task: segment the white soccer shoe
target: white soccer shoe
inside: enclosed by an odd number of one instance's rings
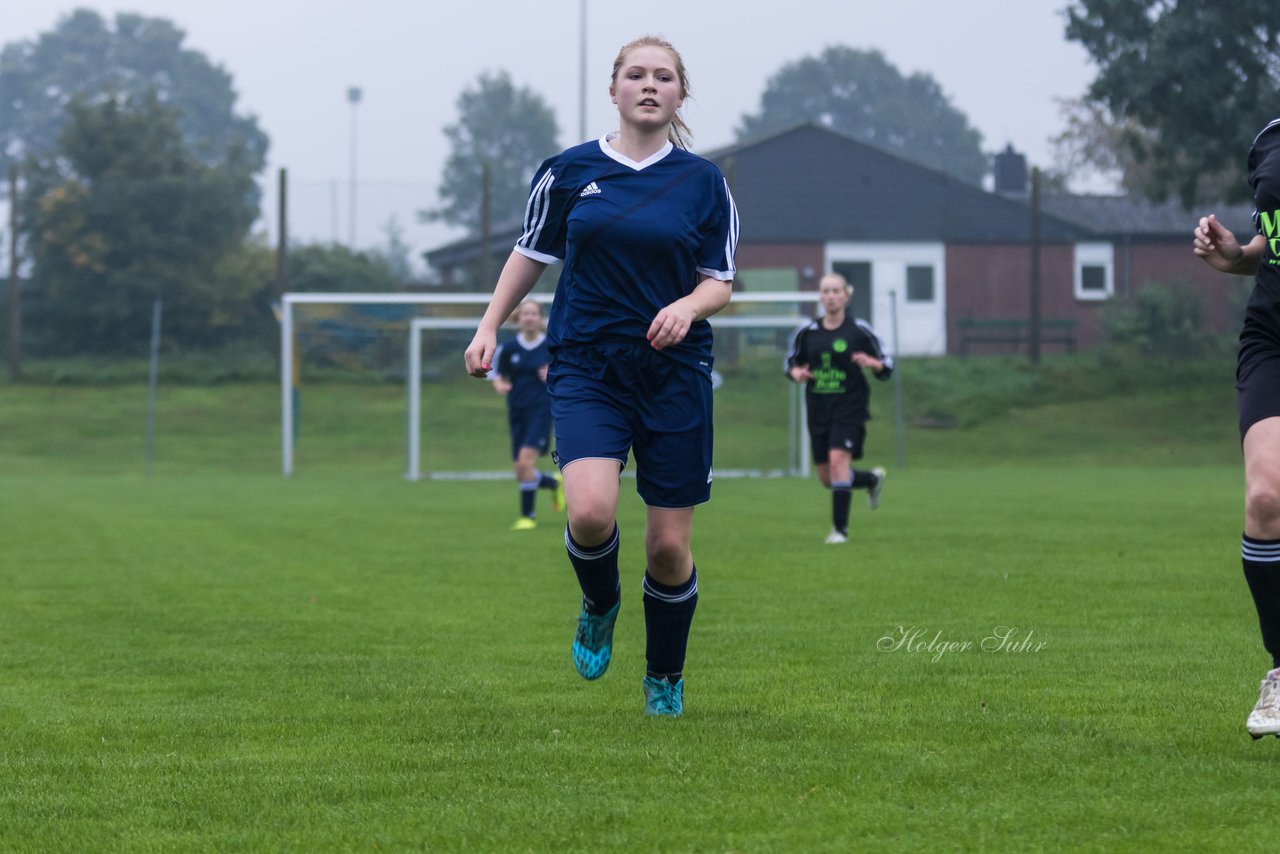
[[[1280,679],[1274,674],[1268,674],[1267,678],[1261,682],[1260,696],[1256,705],[1248,717],[1246,724],[1247,731],[1255,740],[1267,735],[1280,735]]]
[[[887,473],[883,467],[874,467],[871,472],[875,477],[876,481],[868,490],[868,506],[872,510],[879,508],[882,491]]]
[[[832,530],[825,539],[825,544],[843,544],[847,542],[847,535],[841,533],[837,530],[833,528]]]

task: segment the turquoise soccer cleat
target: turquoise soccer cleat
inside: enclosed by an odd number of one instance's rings
[[[645,696],[645,715],[655,717],[665,716],[676,717],[682,716],[683,711],[683,678],[673,684],[665,679],[657,679],[647,676],[643,679],[643,688]]]
[[[584,604],[580,613],[572,647],[572,656],[575,667],[581,676],[589,680],[597,679],[604,675],[611,660],[613,631],[620,605],[620,599],[607,613],[599,616],[590,614]]]

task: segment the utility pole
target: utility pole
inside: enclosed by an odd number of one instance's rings
[[[353,252],[356,246],[357,228],[357,124],[357,108],[362,99],[362,89],[358,87],[349,87],[347,91],[347,99],[351,106],[350,117],[349,209],[349,245]]]
[[[21,302],[19,278],[18,233],[19,218],[18,173],[17,165],[11,163],[9,172],[10,228],[9,279],[9,321],[8,364],[10,380],[15,381],[21,377]]]
[[[288,270],[287,266],[288,238],[287,169],[280,167],[278,177],[278,238],[276,254],[276,291],[279,299],[288,291]]]
[[[493,287],[491,276],[491,210],[490,165],[487,158],[482,165],[481,209],[480,213],[481,219],[479,272],[480,278],[480,290],[484,291]]]
[[[587,0],[580,0],[580,75],[579,98],[579,128],[578,141],[582,142],[587,140],[586,115],[587,67]]]
[[[1028,330],[1029,334],[1029,357],[1032,364],[1039,364],[1041,357],[1041,255],[1042,246],[1041,223],[1041,173],[1038,167],[1033,167],[1031,174],[1030,215],[1030,309]]]

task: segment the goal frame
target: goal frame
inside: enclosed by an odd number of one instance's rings
[[[431,330],[446,329],[474,329],[481,318],[415,318],[410,321],[408,367],[406,374],[407,430],[405,479],[412,481],[425,479],[446,480],[480,480],[503,479],[511,477],[511,470],[461,471],[422,471],[421,356],[423,335]],[[718,478],[798,476],[809,476],[811,456],[806,411],[800,386],[788,382],[788,448],[787,467],[780,469],[714,469]],[[771,316],[756,315],[732,316],[710,318],[713,329],[782,329],[793,330],[812,319],[801,315]],[[817,301],[798,299],[791,295],[790,302]],[[749,299],[738,299],[739,303],[753,302]]]
[[[392,293],[319,293],[293,292],[282,295],[280,305],[281,448],[283,477],[290,478],[294,471],[295,394],[299,379],[299,365],[295,348],[294,305],[352,305],[487,306],[492,298],[488,293],[448,293],[426,294]],[[798,387],[792,384],[789,423],[789,467],[784,470],[729,470],[716,472],[722,477],[808,475],[811,469],[808,434],[802,395]],[[793,315],[718,315],[709,319],[713,328],[796,328],[813,318],[798,313]],[[410,351],[417,350],[417,358],[411,355],[410,374],[416,369],[416,384],[408,378],[407,405],[414,389],[420,390],[420,351],[422,330],[413,329],[413,324],[428,321],[440,324],[439,328],[475,328],[480,317],[464,318],[416,318],[410,321]],[[768,304],[800,306],[817,304],[818,296],[814,291],[784,291],[780,292],[736,292],[731,305]],[[413,438],[421,430],[420,397],[415,397],[417,405],[408,405],[406,416],[406,479],[414,480],[425,477],[420,469],[421,449],[413,450]],[[553,294],[531,294],[530,298],[546,303],[552,302]],[[435,479],[446,479],[456,473],[437,472],[427,475]],[[897,347],[895,317],[894,352]]]

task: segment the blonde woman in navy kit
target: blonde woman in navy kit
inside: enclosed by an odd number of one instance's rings
[[[534,176],[521,237],[501,273],[491,303],[464,358],[470,375],[484,377],[493,357],[498,325],[529,291],[548,263],[563,262],[547,330],[552,361],[547,378],[569,517],[565,545],[583,595],[572,651],[573,666],[587,680],[602,677],[611,662],[613,632],[621,601],[618,562],[620,532],[616,522],[620,470],[635,453],[637,491],[647,507],[643,595],[646,636],[645,713],[654,716],[680,716],[684,709],[684,658],[698,594],[698,576],[691,550],[694,507],[709,500],[712,477],[711,327],[705,319],[727,305],[731,295],[738,222],[726,180],[715,165],[685,150],[688,129],[677,112],[690,91],[682,59],[670,43],[647,35],[624,46],[615,60],[609,91],[618,110],[620,131],[569,149],[545,162]]]
[[[490,377],[497,392],[506,396],[513,466],[520,493],[520,515],[510,529],[514,531],[534,530],[537,526],[535,508],[537,490],[544,489],[551,493],[552,509],[558,512],[563,509],[564,496],[561,478],[540,472],[537,467],[537,459],[548,452],[552,426],[550,403],[546,388],[546,375],[549,358],[543,328],[544,317],[541,305],[535,300],[527,298],[516,311],[517,335],[498,347]]]

